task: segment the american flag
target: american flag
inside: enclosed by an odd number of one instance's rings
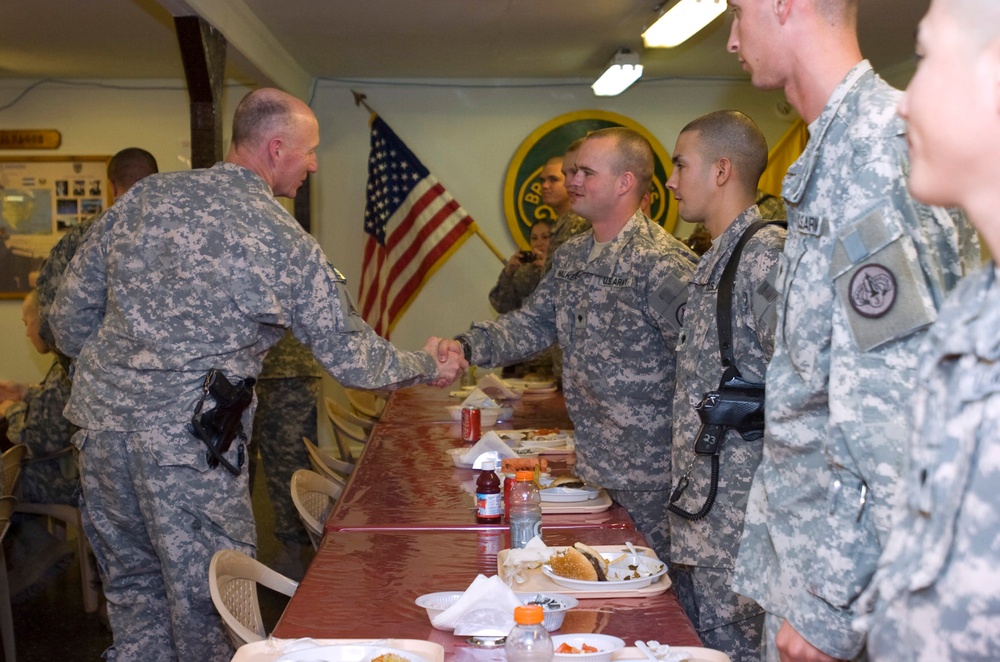
[[[474,231],[474,222],[428,170],[379,116],[372,118],[364,229],[367,234],[359,298],[363,318],[381,335],[388,339],[393,328],[429,278]]]

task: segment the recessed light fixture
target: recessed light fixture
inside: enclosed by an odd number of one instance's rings
[[[626,49],[620,49],[609,63],[605,71],[592,86],[595,96],[615,96],[621,93],[641,77],[643,69],[639,59],[639,55]]]
[[[665,13],[641,35],[647,48],[670,48],[679,45],[701,30],[727,9],[727,0],[681,0]]]

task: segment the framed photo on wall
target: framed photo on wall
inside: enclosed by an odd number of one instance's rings
[[[101,212],[112,203],[111,192],[106,172],[111,156],[0,156],[0,298],[22,298],[33,288],[38,271],[50,251],[67,229]]]

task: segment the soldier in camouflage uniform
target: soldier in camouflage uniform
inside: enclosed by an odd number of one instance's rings
[[[567,192],[569,204],[565,210],[560,213],[550,230],[549,244],[545,262],[544,273],[548,273],[552,269],[554,252],[573,236],[584,233],[591,228],[591,222],[572,210],[572,201],[574,197],[574,188],[572,182],[577,170],[576,161],[580,146],[583,141],[583,137],[572,142],[564,154],[561,163],[561,171],[564,177],[564,185]]]
[[[274,568],[293,579],[301,579],[303,572],[301,554],[303,547],[309,548],[310,541],[291,498],[290,483],[294,471],[310,467],[309,455],[302,441],[304,436],[315,442],[317,438],[317,409],[321,391],[321,369],[308,349],[299,342],[289,330],[266,355],[255,389],[257,403],[249,449],[249,490],[253,494],[257,452],[259,450],[266,479],[266,488],[274,513],[274,533],[281,546]]]
[[[861,602],[867,607],[877,599],[876,613],[859,624],[870,627],[867,652],[873,661],[1000,660],[1000,596],[995,578],[1000,559],[997,539],[1000,510],[996,489],[1000,482],[1000,289],[995,259],[960,284],[945,304],[923,347],[900,510],[873,583]],[[918,30],[917,51],[922,57],[898,111],[909,122],[912,168],[909,185],[914,196],[926,203],[961,206],[994,255],[1000,255],[1000,188],[1000,166],[995,155],[1000,146],[1000,117],[996,73],[1000,67],[1000,6],[992,0],[933,0]]]
[[[350,388],[392,388],[421,382],[450,383],[464,366],[460,357],[450,353],[443,364],[427,352],[400,352],[365,324],[351,304],[344,277],[330,265],[319,246],[273,197],[293,196],[310,172],[316,172],[317,120],[306,104],[276,89],[259,89],[246,96],[235,112],[231,145],[226,161],[207,169],[150,176],[136,185],[91,228],[66,272],[49,317],[60,348],[76,361],[67,417],[82,428],[72,439],[80,451],[84,525],[101,569],[114,639],[105,659],[228,661],[233,653],[212,602],[206,579],[211,556],[226,547],[253,554],[257,544],[245,469],[235,476],[221,466],[210,468],[205,444],[192,433],[191,421],[209,370],[218,369],[231,381],[258,376],[264,355],[289,327],[333,376]],[[237,438],[223,458],[237,468],[244,463],[246,445]],[[251,436],[252,403],[241,415],[242,429]],[[208,396],[205,411],[217,404]]]
[[[63,453],[70,447],[70,439],[76,429],[62,414],[70,394],[70,382],[60,362],[54,360],[43,381],[39,384],[11,389],[12,384],[6,383],[0,385],[0,399],[7,397],[12,399],[0,404],[0,414],[6,417],[8,424],[7,436],[13,444],[26,444],[28,450],[28,461],[23,467],[20,480],[21,496],[25,502],[77,505],[79,490],[79,481],[75,452]],[[22,316],[25,322],[26,334],[36,350],[44,355],[52,350],[41,338],[39,332],[39,314],[37,292],[33,291],[26,296],[22,308]]]
[[[551,228],[548,251],[546,257],[543,275],[552,270],[554,252],[573,236],[587,232],[591,227],[591,222],[569,208],[558,217]],[[577,171],[576,160],[583,137],[571,143],[564,154],[561,167],[568,196],[571,203],[574,196],[572,181]],[[563,351],[557,343],[551,350],[553,376],[561,381],[563,370]]]
[[[550,235],[550,223],[546,220],[540,220],[531,227],[531,250],[534,255],[533,261],[527,262],[522,261],[520,252],[514,254],[508,261],[501,273],[496,284],[489,294],[489,302],[498,313],[506,313],[517,309],[538,285],[548,253],[548,246]]]
[[[37,286],[40,320],[39,332],[42,339],[49,347],[56,347],[54,338],[48,322],[48,312],[53,302],[64,272],[73,257],[85,234],[100,214],[69,228],[52,249],[41,267],[37,280]],[[118,151],[109,162],[107,172],[113,199],[116,200],[127,191],[138,181],[147,176],[158,172],[158,165],[152,154],[140,148],[132,147]],[[68,362],[64,362],[64,367],[68,368]]]
[[[573,209],[592,220],[593,230],[570,239],[556,254],[553,267],[521,308],[494,321],[475,323],[467,333],[442,345],[452,350],[460,342],[472,364],[495,366],[515,361],[559,341],[565,356],[564,386],[567,406],[576,430],[576,472],[588,482],[608,488],[613,498],[624,505],[663,560],[669,559],[669,525],[666,514],[667,492],[670,484],[670,428],[674,373],[674,352],[687,285],[696,256],[643,214],[638,204],[652,177],[653,159],[650,144],[633,130],[614,128],[591,133],[580,148],[573,185],[577,191]]]
[[[717,316],[718,290],[724,271],[740,238],[751,224],[762,219],[755,201],[756,185],[767,164],[767,144],[754,120],[736,111],[718,111],[696,119],[681,130],[673,154],[674,169],[666,185],[673,193],[682,219],[706,227],[715,245],[701,259],[688,287],[688,299],[678,349],[674,400],[672,461],[678,498],[670,509],[672,575],[676,593],[706,646],[728,653],[732,662],[759,661],[764,612],[755,602],[732,591],[731,582],[751,480],[761,457],[763,441],[744,441],[736,430],[726,430],[720,450],[714,503],[710,502],[713,456],[696,454],[694,449],[701,422],[695,407],[706,393],[718,388],[722,373]],[[758,230],[743,248],[733,286],[731,315],[733,359],[743,379],[762,384],[774,344],[775,304],[774,276],[786,233],[780,226],[770,225]]]
[[[753,481],[734,580],[734,590],[757,601],[768,611],[765,640],[768,659],[809,660],[850,659],[861,653],[863,638],[851,629],[852,609],[869,580],[890,529],[909,420],[909,403],[917,380],[917,347],[946,295],[979,259],[975,236],[962,215],[916,204],[905,189],[907,163],[904,127],[894,111],[900,94],[877,77],[861,55],[856,36],[857,0],[799,0],[793,7],[764,0],[729,0],[733,21],[729,44],[758,88],[784,87],[788,100],[810,126],[810,141],[782,183],[790,227],[778,277],[779,298],[775,350],[767,372],[766,432],[763,457]]]

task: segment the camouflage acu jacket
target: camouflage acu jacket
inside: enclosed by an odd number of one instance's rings
[[[1000,292],[994,263],[987,268],[963,282],[941,311],[940,319],[928,333],[922,354],[919,385],[914,402],[907,466],[903,476],[903,497],[898,519],[869,590],[871,599],[878,598],[878,609],[869,622],[868,652],[871,660],[1000,660],[1000,600],[993,577],[1000,562],[996,541],[1000,507],[996,497],[1000,476],[1000,321]]]
[[[527,357],[559,340],[564,356],[563,380],[567,406],[576,430],[577,473],[586,480],[611,488],[634,490],[666,490],[670,483],[670,426],[675,362],[674,354],[686,292],[685,287],[697,258],[684,245],[637,211],[615,239],[591,263],[587,260],[593,245],[592,230],[572,238],[557,252],[552,269],[520,309],[493,321],[475,323],[467,334],[473,348],[473,362],[480,365],[499,366]]]
[[[364,323],[351,303],[343,276],[329,264],[321,249],[275,199],[265,181],[248,169],[226,162],[208,169],[154,175],[139,182],[94,224],[67,270],[49,319],[61,349],[77,360],[67,417],[83,428],[129,431],[187,422],[201,393],[203,378],[211,368],[219,368],[231,378],[259,375],[264,352],[280,339],[287,326],[331,375],[346,386],[365,388],[397,386],[434,379],[437,359],[424,352],[399,352]]]
[[[862,640],[851,628],[851,607],[870,578],[889,529],[909,420],[909,404],[916,382],[917,347],[946,295],[978,260],[978,241],[963,215],[916,204],[906,189],[907,160],[903,121],[895,114],[900,93],[875,76],[868,62],[861,62],[844,78],[811,128],[805,153],[791,166],[782,186],[788,214],[788,234],[777,281],[779,297],[775,351],[767,372],[766,434],[763,457],[752,486],[733,588],[786,619],[811,643],[835,658],[851,658],[860,650]]]

